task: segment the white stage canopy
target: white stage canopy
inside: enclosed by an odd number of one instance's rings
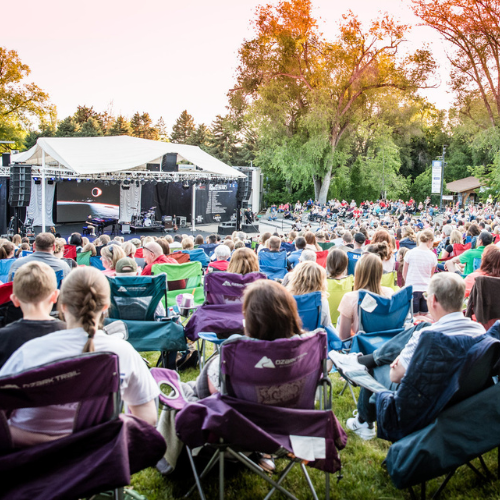
[[[207,174],[231,178],[244,177],[246,176],[195,146],[174,144],[126,136],[113,136],[111,137],[79,137],[57,138],[39,138],[36,145],[27,151],[16,155],[12,155],[12,162],[33,165],[45,166],[58,164],[69,170],[75,175],[86,175],[114,173],[137,170],[146,171],[146,163],[160,163],[163,156],[168,153],[177,153],[178,161],[183,160],[196,166],[200,170]]]
[[[35,146],[25,152],[11,156],[12,163],[31,165],[37,167],[41,178],[41,190],[36,201],[39,206],[33,207],[41,216],[41,226],[44,231],[48,219],[46,203],[46,175],[68,176],[81,178],[87,176],[97,176],[103,179],[116,173],[120,179],[123,175],[160,178],[171,177],[174,181],[190,178],[230,179],[245,178],[246,175],[229,166],[195,146],[174,144],[126,136],[112,136],[110,137],[79,137],[39,138]],[[161,164],[164,155],[170,153],[177,154],[177,162],[184,161],[178,172],[149,171],[146,164]],[[193,231],[194,227],[195,186],[193,186]]]

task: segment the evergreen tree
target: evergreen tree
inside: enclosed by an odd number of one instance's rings
[[[123,115],[119,115],[114,122],[108,131],[108,135],[113,136],[127,135],[131,135],[131,128],[129,123]]]
[[[92,137],[103,136],[104,134],[102,130],[101,126],[99,122],[96,118],[90,117],[81,127],[80,132],[77,134],[82,137]]]
[[[179,144],[191,144],[189,141],[190,136],[194,133],[196,128],[194,120],[192,116],[185,110],[184,110],[174,124],[171,137],[171,142]]]
[[[226,116],[217,115],[211,127],[211,132],[209,142],[209,150],[208,152],[220,160],[229,165],[239,165],[240,161],[239,162],[237,138],[234,132],[230,119]]]
[[[80,128],[79,124],[77,124],[72,116],[69,116],[64,119],[60,121],[55,135],[58,137],[72,137],[78,135]]]
[[[136,137],[153,140],[158,140],[159,136],[157,129],[153,126],[151,117],[150,117],[149,113],[145,112],[141,114],[137,112],[133,116],[130,124],[132,131],[132,135]]]
[[[165,123],[162,116],[161,115],[155,127],[157,131],[159,136],[159,140],[165,142],[169,142],[169,139]]]
[[[204,124],[200,124],[189,137],[188,144],[200,147],[204,151],[208,152],[210,148],[210,143],[209,145],[211,133],[209,128]]]

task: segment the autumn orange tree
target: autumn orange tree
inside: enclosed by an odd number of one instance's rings
[[[366,30],[350,10],[343,18],[337,36],[332,40],[327,40],[320,31],[309,0],[281,1],[277,6],[268,5],[257,8],[255,23],[255,37],[244,42],[239,51],[240,63],[237,72],[237,84],[230,94],[233,105],[242,108],[242,102],[258,127],[260,138],[260,160],[281,171],[291,184],[297,186],[313,179],[316,199],[326,202],[329,186],[336,169],[345,164],[348,155],[342,147],[342,142],[354,127],[367,99],[373,100],[380,93],[397,90],[410,92],[428,86],[428,80],[435,72],[435,63],[429,51],[424,48],[405,55],[400,54],[409,27],[398,23],[388,16],[373,21]]]
[[[427,25],[438,31],[452,45],[448,55],[452,66],[451,83],[456,93],[462,112],[474,120],[472,110],[475,99],[481,98],[486,108],[491,126],[499,125],[500,115],[500,0],[413,0],[413,11]]]

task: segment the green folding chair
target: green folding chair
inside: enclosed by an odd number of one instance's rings
[[[396,271],[392,271],[394,272],[387,273],[382,275],[381,285],[387,287],[391,288],[395,291],[399,291],[400,287],[396,285],[397,281],[397,275]]]
[[[330,311],[331,320],[334,325],[336,325],[338,321],[340,315],[338,308],[343,296],[347,293],[353,290],[354,278],[353,274],[341,279],[327,279],[327,288],[329,295],[328,299]]]
[[[202,266],[200,262],[195,261],[182,264],[157,264],[153,265],[152,270],[153,275],[158,275],[164,273],[167,275],[167,283],[173,281],[186,280],[186,289],[168,291],[166,295],[167,299],[166,308],[173,307],[176,303],[176,297],[181,294],[186,293],[192,293],[194,296],[194,302],[196,306],[203,305],[205,298],[202,280],[203,274]]]
[[[318,242],[318,244],[322,249],[323,250],[328,250],[333,247],[335,246],[334,242]]]
[[[83,265],[88,266],[92,265],[90,264],[91,250],[87,252],[81,253],[77,253],[76,260],[78,265]]]

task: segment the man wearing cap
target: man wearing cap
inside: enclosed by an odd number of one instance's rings
[[[353,244],[355,249],[351,250],[350,251],[350,252],[355,253],[362,254],[362,249],[365,243],[366,239],[363,233],[359,232],[354,235]]]

